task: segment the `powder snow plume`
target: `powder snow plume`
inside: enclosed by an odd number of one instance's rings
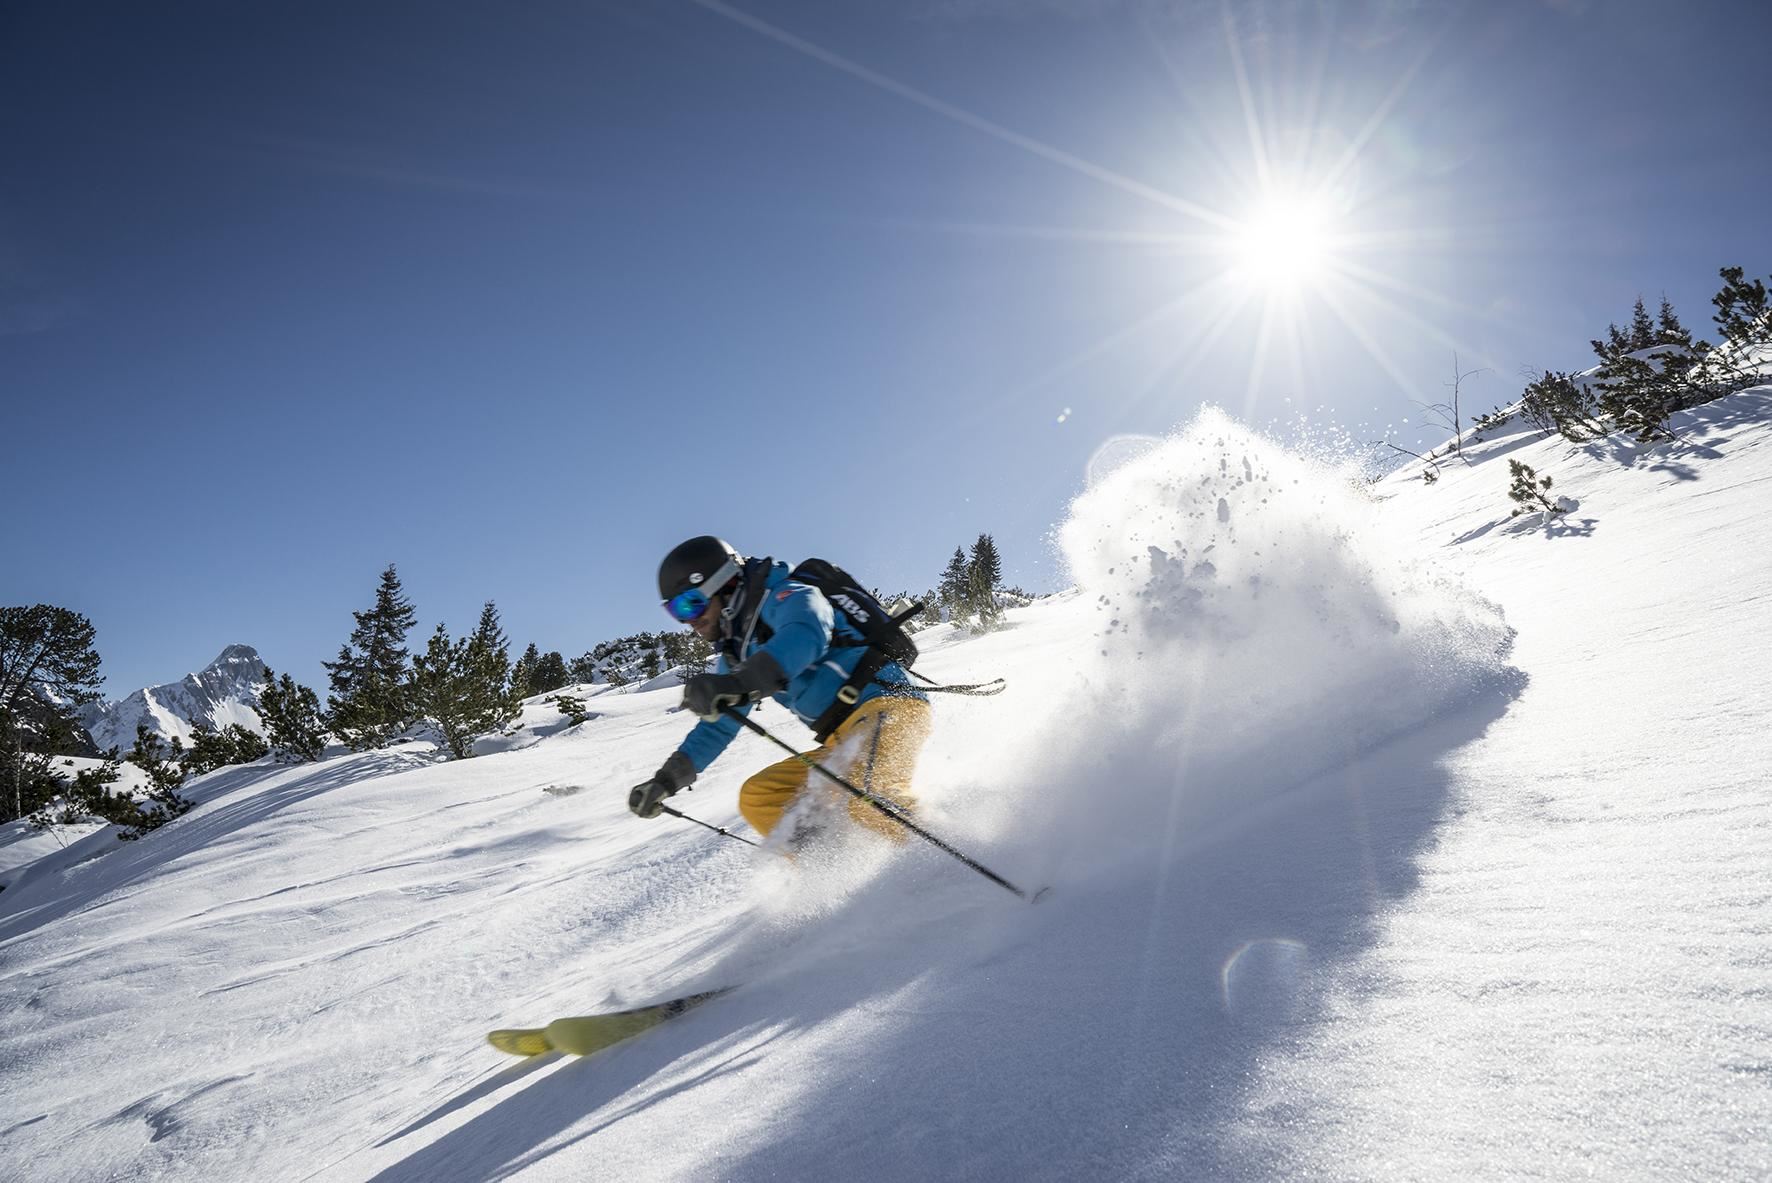
[[[1043,731],[1070,743],[1061,768],[1048,741],[1037,779],[1061,787],[1045,810],[1066,853],[1122,856],[1143,843],[1173,852],[1176,843],[1253,817],[1296,785],[1478,695],[1507,690],[1519,677],[1505,665],[1513,634],[1496,606],[1404,558],[1386,543],[1375,522],[1375,507],[1358,476],[1287,450],[1215,410],[1206,410],[1178,434],[1130,461],[1075,499],[1058,536],[1093,633]]]

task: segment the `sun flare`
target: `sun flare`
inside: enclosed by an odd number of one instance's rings
[[[1305,196],[1278,196],[1267,199],[1254,213],[1239,223],[1232,237],[1231,247],[1237,272],[1254,286],[1270,289],[1298,287],[1322,278],[1329,260],[1332,237],[1329,212],[1324,203]]]

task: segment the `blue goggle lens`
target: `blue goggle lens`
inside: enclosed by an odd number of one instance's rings
[[[690,588],[664,601],[664,606],[673,619],[681,623],[690,623],[700,618],[706,613],[710,602],[709,596],[700,588]]]

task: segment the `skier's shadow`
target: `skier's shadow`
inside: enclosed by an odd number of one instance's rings
[[[486,1097],[514,1082],[562,1059],[558,1053],[527,1058],[497,1072],[479,1084],[450,1099],[414,1121],[376,1143],[377,1147],[386,1146]]]
[[[630,1093],[636,1098],[575,1135],[566,1145],[586,1139],[629,1117],[727,1075],[743,1071],[761,1057],[764,1048],[787,1032],[786,1025],[765,1031],[745,1013],[720,1013],[732,1007],[706,1008],[672,1021],[669,1035],[662,1029],[584,1059],[548,1055],[514,1066],[451,1099],[376,1144],[387,1146],[520,1080],[551,1067],[553,1071],[372,1177],[371,1183],[439,1183],[502,1179],[560,1150],[562,1145],[550,1145],[545,1155],[537,1150],[582,1119]],[[680,1078],[648,1090],[640,1087],[681,1060],[697,1065]],[[671,1056],[669,1048],[693,1047],[691,1054]]]

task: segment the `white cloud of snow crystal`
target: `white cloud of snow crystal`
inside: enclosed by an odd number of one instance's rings
[[[1096,630],[1047,731],[1078,736],[1067,770],[1044,764],[1040,779],[1079,786],[1051,816],[1064,827],[1067,851],[1098,845],[1123,855],[1142,842],[1176,843],[1211,826],[1237,822],[1316,773],[1335,767],[1471,697],[1506,686],[1514,676],[1505,663],[1512,636],[1497,607],[1394,552],[1374,525],[1374,505],[1356,474],[1285,450],[1216,410],[1207,410],[1178,434],[1120,467],[1075,500],[1058,538]]]

